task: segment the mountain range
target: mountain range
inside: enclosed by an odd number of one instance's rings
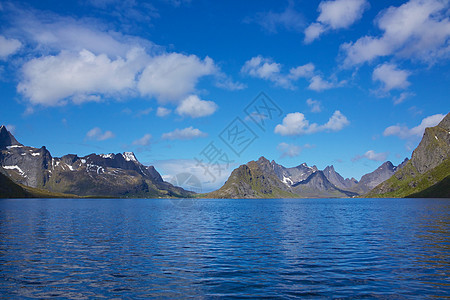
[[[45,147],[35,148],[22,145],[4,126],[0,126],[0,198],[17,197],[133,197],[146,198],[169,197],[248,198],[318,198],[367,197],[450,197],[450,113],[435,127],[427,128],[420,143],[413,153],[411,159],[406,159],[396,167],[389,161],[385,162],[372,172],[361,177],[360,182],[353,178],[343,178],[332,165],[320,170],[315,166],[309,166],[303,163],[295,167],[286,167],[262,157],[255,161],[251,161],[234,169],[225,184],[218,190],[205,194],[197,194],[164,181],[161,176],[153,166],[145,166],[138,161],[132,152],[101,154],[92,154],[82,157],[72,154],[54,158]]]
[[[392,176],[398,168],[388,161],[384,163],[374,171],[363,176],[359,182],[355,178],[345,179],[334,169],[334,166],[327,166],[324,170],[320,170],[315,166],[309,166],[305,163],[294,167],[288,168],[278,164],[274,161],[269,161],[265,157],[261,157],[256,161],[252,161],[235,169],[222,187],[216,191],[206,194],[205,197],[218,198],[331,198],[354,197],[365,193]]]
[[[145,166],[138,161],[132,152],[127,152],[115,154],[93,154],[82,157],[73,154],[69,154],[59,158],[52,156],[45,146],[38,148],[25,146],[18,142],[5,126],[0,126],[0,171],[16,184],[25,187],[33,188],[59,194],[69,194],[81,196],[116,197],[143,197],[147,198],[164,197],[192,197],[194,193],[165,182],[153,166]]]

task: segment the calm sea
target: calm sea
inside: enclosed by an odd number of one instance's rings
[[[0,298],[66,298],[70,299],[111,298],[133,299],[140,298],[280,298],[373,298],[418,299],[450,296],[450,199],[326,199],[212,200],[102,199],[76,200],[34,199],[30,200],[0,200]]]

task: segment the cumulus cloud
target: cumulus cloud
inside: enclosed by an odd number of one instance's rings
[[[322,109],[321,102],[317,100],[314,100],[310,98],[306,100],[307,105],[310,107],[311,112],[321,112]]]
[[[380,13],[376,21],[377,26],[384,32],[381,36],[366,36],[362,37],[355,42],[346,43],[341,46],[341,50],[344,54],[344,66],[351,66],[371,61],[378,57],[383,56],[393,55],[404,58],[415,58],[427,62],[432,62],[439,57],[448,56],[449,51],[448,44],[448,39],[450,36],[450,22],[447,15],[449,7],[448,1],[430,0],[426,1],[422,0],[411,0],[398,7],[392,6]]]
[[[195,92],[198,81],[205,76],[215,77],[217,87],[232,90],[244,89],[245,85],[234,81],[220,70],[211,58],[172,52],[168,53],[150,41],[135,36],[127,35],[111,30],[110,26],[95,20],[86,18],[77,19],[69,17],[62,17],[53,13],[36,10],[18,8],[12,4],[8,4],[8,12],[11,16],[12,27],[8,32],[26,42],[36,57],[23,64],[21,71],[22,75],[17,89],[31,105],[55,106],[64,105],[71,102],[102,101],[109,98],[130,94],[156,98],[160,104],[172,103],[177,105],[189,95]],[[5,44],[0,36],[0,57],[3,46],[4,55],[14,52],[20,45],[19,41],[11,39]],[[120,3],[114,0],[114,6]],[[5,47],[10,44],[14,47]]]
[[[208,135],[207,134],[191,126],[183,129],[175,129],[175,130],[171,132],[165,133],[162,135],[162,139],[173,140],[189,140],[197,138],[205,137]]]
[[[203,60],[194,55],[187,55],[176,53],[170,53],[153,57],[149,62],[143,71],[137,86],[140,93],[144,95],[156,97],[160,103],[174,102],[176,103],[182,98],[195,91],[195,87],[200,77],[213,74],[218,70],[211,58],[207,57]]]
[[[377,66],[374,70],[372,76],[372,80],[376,81],[380,81],[383,85],[383,91],[388,92],[393,89],[403,89],[407,88],[410,84],[407,79],[410,74],[410,72],[403,70],[398,69],[396,64],[385,63]]]
[[[168,115],[172,112],[171,110],[164,107],[158,107],[157,110],[156,115],[159,117],[164,117]]]
[[[64,50],[68,51],[79,52],[85,49],[95,54],[105,54],[111,57],[119,56],[124,57],[132,48],[141,48],[152,49],[157,47],[154,44],[146,40],[133,36],[125,35],[107,28],[106,26],[92,19],[77,19],[70,17],[64,17],[48,12],[44,12],[36,10],[18,9],[12,5],[8,5],[8,13],[13,16],[13,26],[12,33],[22,37],[26,40],[39,51],[46,53],[50,51],[59,51]]]
[[[386,161],[387,157],[390,154],[387,152],[376,153],[374,150],[370,150],[368,151],[362,155],[358,155],[353,158],[352,157],[352,161],[356,161],[360,160],[364,158],[374,161]]]
[[[9,39],[5,37],[2,35],[0,35],[0,60],[4,60],[5,59],[9,56],[15,53],[21,48],[22,44],[19,40],[15,39]]]
[[[305,36],[304,41],[304,43],[308,44],[312,42],[316,39],[324,32],[325,32],[325,27],[319,23],[313,23],[307,27],[304,32]]]
[[[431,116],[424,118],[419,125],[412,128],[408,128],[407,126],[401,125],[396,125],[390,126],[385,129],[383,133],[384,136],[396,136],[402,139],[415,138],[419,138],[423,136],[426,127],[433,127],[439,124],[446,115],[440,114],[436,114]]]
[[[340,111],[336,110],[330,118],[326,124],[320,125],[316,123],[311,123],[305,118],[304,114],[298,112],[292,113],[287,114],[285,118],[283,119],[282,124],[278,124],[275,128],[274,132],[283,136],[290,135],[300,135],[311,134],[324,131],[330,132],[331,131],[339,131],[351,123],[348,120]]]
[[[46,56],[33,59],[24,64],[22,70],[23,78],[17,87],[18,92],[22,93],[33,104],[40,104],[46,106],[55,106],[67,103],[68,98],[77,103],[100,100],[99,94],[106,94],[121,93],[133,88],[135,83],[135,73],[139,70],[141,62],[146,56],[142,49],[133,49],[127,55],[126,59],[119,58],[112,60],[103,54],[97,55],[87,50],[83,50],[78,53],[74,53],[63,51],[59,54],[55,56]]]
[[[308,89],[320,92],[321,91],[328,89],[329,89],[335,86],[332,82],[327,81],[323,79],[322,78],[320,75],[316,75],[311,78],[310,83],[308,87]]]
[[[273,82],[278,85],[285,87],[289,87],[290,83],[285,77],[280,74],[281,70],[281,64],[274,62],[269,58],[265,58],[259,55],[245,62],[244,66],[241,68],[241,72],[257,78],[268,80]]]
[[[337,0],[333,1],[322,1],[319,5],[318,10],[320,13],[316,22],[313,23],[305,29],[305,36],[304,43],[310,43],[319,37],[323,32],[333,29],[333,30],[350,27],[354,23],[361,18],[363,13],[369,6],[368,2],[365,0]]]
[[[315,71],[315,67],[313,63],[307,63],[307,64],[293,68],[290,71],[288,77],[291,79],[296,80],[299,78],[309,78],[313,77]]]
[[[151,141],[152,135],[150,134],[145,134],[144,136],[139,139],[133,141],[132,143],[133,145],[142,146],[148,146],[150,143],[150,139]]]
[[[114,133],[110,131],[107,131],[103,132],[99,127],[95,127],[87,132],[86,137],[88,139],[94,140],[101,141],[113,138],[115,137]]]
[[[188,116],[192,118],[196,118],[203,117],[211,115],[218,109],[218,105],[212,101],[201,100],[198,96],[194,95],[190,95],[182,101],[176,109],[176,113],[181,116]]]
[[[295,89],[293,82],[300,78],[304,78],[308,79],[310,83],[308,87],[311,90],[320,91],[340,86],[340,83],[324,80],[321,75],[316,74],[315,66],[311,63],[291,68],[287,74],[282,72],[282,65],[273,61],[272,59],[263,57],[259,55],[245,62],[244,66],[241,68],[241,72],[250,76],[270,81],[276,85],[288,89]]]

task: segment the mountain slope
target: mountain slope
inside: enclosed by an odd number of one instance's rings
[[[388,179],[396,172],[397,168],[389,161],[387,161],[371,173],[366,174],[362,176],[360,181],[354,186],[353,186],[351,190],[356,192],[362,194],[366,193],[372,189],[376,186]]]
[[[341,189],[349,190],[357,184],[358,182],[357,180],[353,178],[349,179],[348,178],[344,179],[338,172],[336,172],[333,165],[329,166],[327,166],[323,171],[324,175],[326,176],[329,181],[337,187]]]
[[[412,195],[417,195],[426,190],[429,189],[426,193],[427,197],[437,197],[440,195],[448,194],[448,185],[445,180],[450,174],[450,112],[436,127],[426,128],[422,139],[418,146],[414,151],[410,160],[389,179],[377,186],[366,195],[368,197],[406,197]],[[438,191],[436,187],[445,189]]]
[[[340,189],[330,182],[325,175],[323,171],[317,171],[310,175],[307,179],[296,184],[292,186],[292,190],[298,195],[302,197],[315,198],[339,198],[356,196],[357,194],[353,192],[347,191]]]
[[[37,148],[23,146],[2,126],[0,131],[1,135],[0,165],[3,173],[16,183],[32,188],[44,189],[52,193],[74,194],[79,196],[124,197],[192,197],[194,193],[186,191],[182,188],[176,187],[164,181],[154,167],[141,165],[132,152],[127,152],[115,154],[103,154],[99,155],[93,154],[83,157],[72,154],[66,155],[60,158],[53,157],[45,147]]]
[[[220,189],[204,195],[205,197],[216,198],[291,198],[296,197],[285,184],[280,181],[275,173],[271,164],[268,160],[262,157],[257,161],[252,161],[235,169],[225,183]]]
[[[269,162],[266,158],[262,157],[256,161],[252,161],[235,169],[226,182],[219,190],[203,195],[204,197],[217,198],[314,198],[337,197],[351,197],[356,195],[356,193],[339,189],[328,180],[322,171],[319,171],[315,166],[309,167],[305,164],[300,165],[292,168],[286,168],[274,162]]]

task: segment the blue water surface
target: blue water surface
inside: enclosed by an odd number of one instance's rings
[[[63,298],[67,299],[114,298],[128,299],[151,298],[280,298],[373,298],[418,299],[450,296],[450,232],[450,199],[306,199],[222,200],[118,199],[0,199],[0,298]]]

